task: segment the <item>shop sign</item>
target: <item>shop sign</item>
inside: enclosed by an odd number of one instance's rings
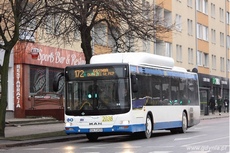
[[[16,65],[16,108],[21,108],[20,102],[21,96],[21,83],[20,79],[21,67],[20,65]]]
[[[212,78],[212,84],[215,85],[220,85],[220,79],[218,78]]]
[[[229,83],[227,81],[223,80],[221,82],[222,85],[227,85]]]
[[[85,60],[84,60],[80,58],[76,56],[78,55],[72,54],[68,54],[65,56],[62,55],[60,51],[50,52],[49,53],[45,52],[44,52],[40,49],[39,55],[37,59],[37,60],[40,61],[41,66],[44,62],[59,64],[74,65],[85,64]]]
[[[210,78],[203,78],[203,82],[210,82]]]

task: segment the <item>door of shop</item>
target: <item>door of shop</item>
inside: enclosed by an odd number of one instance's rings
[[[209,115],[209,106],[208,108],[209,103],[209,99],[210,95],[209,97],[210,89],[208,88],[200,88],[200,106],[201,110],[200,108],[202,114],[207,115]]]

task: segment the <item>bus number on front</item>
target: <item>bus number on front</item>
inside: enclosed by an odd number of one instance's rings
[[[82,77],[80,78],[84,77],[84,70],[75,70],[75,77],[77,78]]]

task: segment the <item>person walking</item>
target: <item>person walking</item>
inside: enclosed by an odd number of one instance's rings
[[[215,100],[214,95],[212,95],[209,101],[209,106],[212,112],[213,115],[215,111]]]
[[[225,107],[224,111],[225,113],[225,111],[228,112],[229,112],[229,99],[228,101],[227,97],[225,97],[224,102],[224,109]]]
[[[222,103],[222,99],[220,95],[218,95],[217,104],[219,112],[219,115],[221,115],[221,110],[223,101]]]

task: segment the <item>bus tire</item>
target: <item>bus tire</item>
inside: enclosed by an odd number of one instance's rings
[[[93,133],[87,133],[86,136],[90,142],[96,142],[97,141],[99,136],[97,135],[99,134]]]
[[[145,138],[149,139],[150,138],[151,138],[153,127],[152,120],[149,114],[148,113],[146,120],[145,128],[146,127],[144,134]]]
[[[185,112],[183,112],[182,117],[182,128],[181,126],[178,130],[179,133],[186,133],[188,125],[188,123],[187,116]]]

